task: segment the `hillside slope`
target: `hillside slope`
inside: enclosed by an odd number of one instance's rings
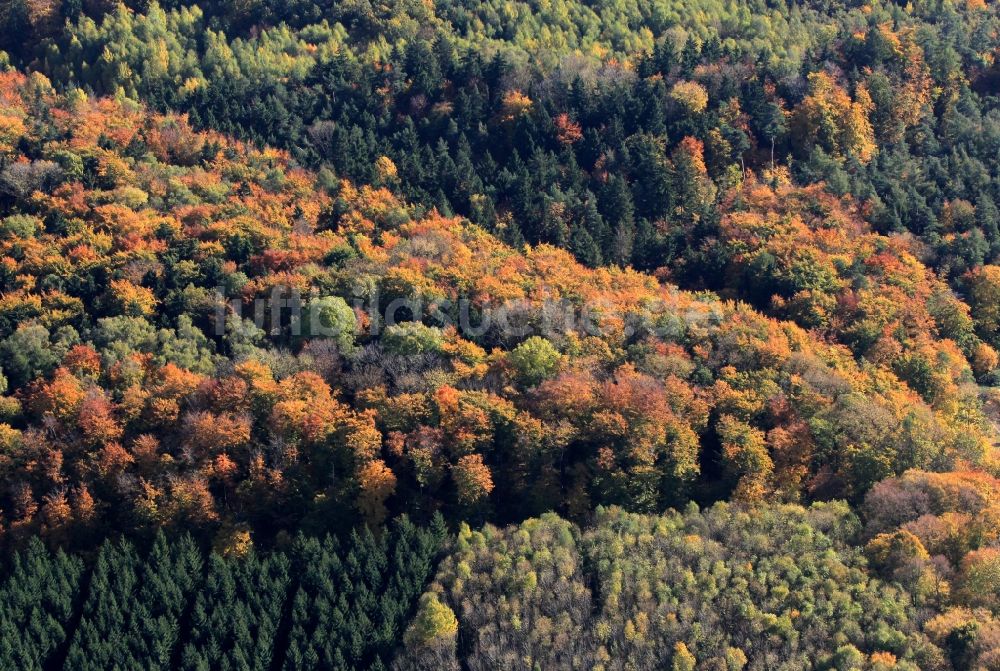
[[[403,203],[387,190],[332,180],[296,167],[286,154],[192,131],[183,118],[150,114],[132,102],[56,95],[43,76],[5,72],[0,83],[3,272],[0,308],[0,362],[9,387],[2,401],[3,528],[9,540],[35,532],[86,543],[97,532],[179,525],[208,532],[245,524],[264,537],[295,527],[343,528],[401,510],[423,518],[439,508],[455,518],[508,520],[554,509],[579,517],[601,503],[649,511],[733,492],[741,500],[847,497],[858,501],[875,482],[913,468],[940,470],[993,462],[990,431],[965,357],[924,312],[898,323],[908,329],[897,355],[856,359],[851,350],[737,302],[682,291],[635,270],[585,268],[553,246],[511,248],[471,223]],[[381,320],[388,309],[420,321],[386,326]],[[298,290],[304,307],[298,321],[287,303]],[[938,352],[922,359],[910,342]]]

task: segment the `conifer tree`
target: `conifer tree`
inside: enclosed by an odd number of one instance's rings
[[[251,552],[245,556],[225,558],[214,553],[209,556],[204,587],[199,591],[190,615],[190,632],[183,646],[179,668],[185,671],[265,671],[270,668],[275,653],[274,648],[290,581],[289,562],[285,554],[278,552],[261,555]]]
[[[79,608],[81,589],[85,574],[83,561],[78,557],[68,555],[61,551],[50,552],[38,538],[32,538],[25,549],[13,555],[8,572],[0,586],[0,668],[36,671],[49,668],[67,638],[73,619]]]

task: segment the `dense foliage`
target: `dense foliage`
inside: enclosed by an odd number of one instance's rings
[[[1000,661],[1000,602],[997,598],[1000,575],[1000,555],[997,551],[1000,508],[1000,481],[986,474],[975,472],[940,474],[913,471],[880,483],[868,493],[863,508],[866,518],[866,551],[873,567],[886,577],[908,585],[917,602],[937,616],[926,623],[925,630],[935,643],[946,649],[953,668],[991,669]]]
[[[108,540],[100,549],[88,577],[80,559],[46,551],[37,539],[15,557],[3,581],[2,657],[4,668],[31,670],[54,669],[180,669],[196,671],[332,668],[342,669],[387,668],[378,657],[392,652],[430,577],[445,536],[439,520],[434,528],[420,528],[403,518],[393,522],[378,540],[370,532],[345,538],[342,546],[329,536],[324,540],[299,535],[288,549],[258,553],[248,546],[238,544],[207,554],[187,535],[171,540],[161,533],[145,552],[126,539]],[[378,632],[377,643],[370,638],[372,629]]]
[[[678,669],[944,669],[943,654],[919,632],[919,614],[904,591],[867,577],[859,551],[850,545],[858,523],[844,504],[817,504],[810,508],[761,506],[750,511],[719,504],[703,513],[696,509],[659,516],[634,515],[615,508],[598,510],[594,525],[584,532],[552,514],[501,530],[489,525],[477,533],[463,527],[421,605],[396,668],[400,669]]]
[[[46,661],[58,655],[68,638],[81,599],[84,564],[79,558],[67,556],[63,551],[49,553],[40,540],[35,538],[28,544],[27,548],[13,556],[3,576],[0,597],[3,607],[0,617],[0,663],[5,668],[35,670],[43,669]]]
[[[198,124],[288,148],[296,157],[358,182],[379,182],[416,202],[463,214],[515,244],[546,242],[570,249],[587,264],[628,263],[645,269],[670,268],[683,283],[712,285],[718,265],[699,245],[715,232],[724,207],[716,198],[741,180],[743,170],[785,169],[802,185],[822,180],[833,193],[854,195],[880,233],[911,232],[924,243],[932,266],[957,284],[970,268],[997,260],[1000,244],[996,156],[1000,141],[996,92],[999,17],[995,5],[981,2],[851,3],[672,2],[634,3],[535,2],[241,3],[100,5],[66,3],[61,4],[8,0],[7,25],[37,32],[34,41],[11,29],[8,47],[16,61],[43,71],[62,85],[140,96],[157,106],[189,113]],[[701,170],[689,156],[694,145],[705,150]],[[393,170],[382,170],[381,156],[391,159]]]
[[[861,497],[874,483],[912,468],[947,470],[958,464],[992,465],[991,428],[967,357],[993,350],[976,336],[966,308],[906,248],[864,230],[852,211],[816,192],[747,185],[725,230],[744,220],[743,235],[719,238],[735,277],[771,258],[757,279],[779,286],[767,309],[788,316],[814,315],[850,347],[706,293],[690,294],[630,269],[586,269],[549,245],[515,251],[470,223],[405,204],[385,189],[328,181],[294,167],[283,154],[192,132],[182,118],[151,116],[131,103],[55,95],[41,75],[5,77],[4,179],[22,189],[4,200],[0,360],[9,388],[2,401],[3,520],[10,541],[39,531],[58,541],[80,542],[111,531],[180,527],[218,535],[244,525],[265,538],[298,525],[317,531],[349,528],[359,516],[374,524],[395,510],[426,517],[440,509],[454,519],[517,518],[553,509],[583,517],[598,503],[650,511],[732,491],[740,498]],[[328,337],[309,337],[283,312],[267,311],[255,326],[252,301],[286,295],[296,288]],[[517,322],[541,328],[552,320],[553,303],[590,317],[527,339],[488,315],[495,305],[512,305]],[[406,297],[415,321],[380,327],[384,308]],[[782,208],[789,229],[766,233],[767,208]],[[463,297],[477,329],[441,328],[442,317],[460,325]],[[755,300],[753,282],[732,285]],[[841,259],[854,254],[857,270],[844,269]],[[851,303],[833,295],[839,287],[855,296]],[[853,276],[872,276],[852,289]]]
[[[416,669],[929,670],[1000,670],[1000,151],[1000,5],[979,0],[843,1],[389,0],[385,1],[0,0],[0,549],[0,668],[49,669]]]

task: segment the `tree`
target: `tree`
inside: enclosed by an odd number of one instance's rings
[[[0,663],[3,667],[39,671],[50,667],[70,633],[73,618],[78,611],[82,595],[82,579],[84,575],[84,563],[80,557],[68,555],[61,551],[51,553],[37,537],[31,539],[24,549],[12,555],[7,575],[0,584],[0,597],[5,605],[0,615]]]
[[[918,537],[906,530],[899,530],[892,533],[879,534],[866,545],[865,551],[874,567],[888,578],[900,580],[910,580],[914,582],[924,565],[931,558]]]
[[[446,605],[441,603],[436,595],[432,593],[428,593],[421,597],[418,612],[407,632],[405,639],[406,644],[412,646],[428,646],[454,640],[458,632],[458,621],[453,611]]]
[[[583,139],[583,134],[580,124],[572,120],[567,113],[563,112],[556,116],[553,121],[556,129],[556,137],[559,143],[563,145],[573,145]]]
[[[396,477],[383,461],[376,459],[364,465],[358,473],[358,479],[361,490],[358,502],[358,506],[367,522],[373,525],[381,524],[387,514],[385,502],[394,492],[396,488]]]
[[[482,455],[477,454],[461,456],[457,463],[452,469],[452,477],[455,483],[459,502],[465,506],[471,506],[489,495],[494,488],[494,485],[490,469],[483,461]]]
[[[394,668],[398,671],[429,671],[433,668],[448,671],[454,671],[460,668],[455,655],[457,642],[458,622],[454,612],[446,605],[441,603],[434,593],[426,593],[421,597],[419,609],[413,621],[406,631],[404,641],[407,647],[407,655],[395,663]]]
[[[768,452],[764,433],[729,415],[723,415],[719,420],[716,427],[722,446],[723,463],[726,470],[737,482],[734,494],[737,498],[752,502],[761,501],[769,491],[774,465]]]
[[[609,250],[608,259],[621,266],[630,265],[636,233],[635,206],[632,196],[624,179],[618,175],[613,175],[599,192],[600,212],[609,225],[610,239],[604,242],[604,248]]]
[[[987,608],[996,613],[1000,607],[1000,600],[997,595],[1000,588],[1000,551],[995,548],[983,548],[969,553],[962,561],[959,578],[959,588],[963,601],[970,606]]]
[[[311,300],[308,304],[306,314],[307,318],[303,331],[306,336],[330,338],[342,352],[352,352],[357,324],[356,316],[352,308],[340,297],[328,296]]]
[[[251,552],[244,556],[226,558],[214,553],[207,558],[208,569],[203,589],[198,592],[190,617],[190,631],[180,657],[180,668],[186,671],[199,671],[205,669],[265,671],[270,668],[274,646],[290,582],[288,558],[279,551],[263,556]]]
[[[417,527],[404,517],[393,521],[377,539],[367,527],[340,540],[328,536],[323,540],[301,536],[295,540],[294,559],[300,582],[293,596],[288,648],[283,669],[316,669],[339,665],[343,667],[374,669],[385,668],[419,596],[431,574],[444,534],[440,517],[428,528]]]
[[[25,385],[36,378],[51,373],[61,358],[60,345],[51,343],[49,330],[37,323],[27,323],[20,326],[4,340],[0,342],[0,361],[5,374],[16,389]]]
[[[31,386],[28,405],[39,418],[49,415],[64,422],[69,422],[76,419],[86,398],[86,393],[81,382],[64,368],[58,368],[51,381],[47,382],[40,380]]]
[[[499,113],[499,121],[504,124],[512,124],[530,112],[534,103],[527,95],[516,89],[512,89],[504,93],[501,106]]]
[[[561,358],[559,353],[550,341],[538,336],[532,336],[513,349],[507,357],[513,369],[517,380],[526,386],[536,386],[557,370]]]
[[[431,354],[439,352],[443,344],[443,336],[440,328],[425,325],[420,322],[413,321],[387,326],[383,334],[382,339],[383,344],[389,352],[400,355],[409,356],[424,354]]]
[[[708,103],[708,93],[702,85],[696,82],[681,80],[674,84],[671,90],[670,95],[671,99],[681,108],[684,114],[689,115],[696,115],[705,111]]]
[[[968,292],[969,302],[977,335],[995,348],[1000,346],[1000,266],[986,265],[967,274],[963,279]]]
[[[860,87],[856,90],[854,101],[847,93],[830,75],[824,72],[816,72],[809,75],[809,93],[792,112],[791,130],[806,155],[815,146],[829,154],[840,157],[853,156],[863,163],[870,161],[877,148],[872,127],[868,118],[872,104],[866,89]]]
[[[675,644],[672,662],[672,667],[673,671],[694,671],[697,661],[693,654],[689,650],[684,642],[679,642]]]
[[[110,299],[114,310],[124,315],[132,317],[145,317],[154,313],[157,301],[151,290],[145,287],[133,284],[127,280],[121,279],[111,281],[111,294]]]
[[[117,663],[152,669],[171,669],[174,648],[180,632],[180,621],[201,582],[203,555],[189,535],[171,543],[161,532],[157,537],[145,560],[141,562],[133,546],[125,541],[105,542],[98,557],[80,624],[69,650],[66,665],[81,669],[104,668]]]

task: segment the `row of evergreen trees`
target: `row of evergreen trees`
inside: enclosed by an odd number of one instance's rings
[[[213,671],[287,669],[385,669],[423,588],[433,572],[446,535],[441,517],[428,527],[419,527],[402,517],[377,536],[366,528],[342,539],[297,537],[288,551],[255,552],[226,556],[205,552],[188,534],[171,539],[161,532],[146,552],[127,539],[106,540],[89,570],[82,558],[47,549],[37,538],[12,558],[0,587],[0,668],[26,671],[60,669],[77,671],[121,669]]]

